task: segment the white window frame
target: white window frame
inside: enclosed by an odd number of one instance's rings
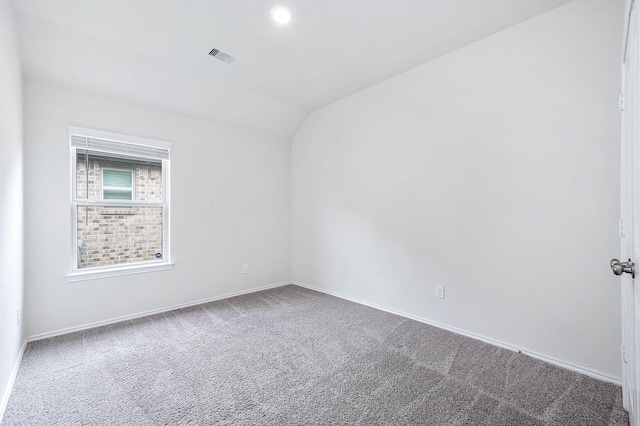
[[[102,177],[101,199],[105,200],[104,195],[105,190],[111,191],[122,192],[127,192],[131,194],[131,200],[135,200],[135,172],[131,170],[112,168],[113,167],[109,167],[101,169]],[[131,175],[131,182],[132,182],[131,186],[127,188],[121,187],[112,187],[104,185],[104,172],[107,170],[117,171],[124,172],[129,172]]]
[[[71,186],[71,258],[70,273],[66,275],[67,281],[72,282],[172,269],[174,264],[171,257],[170,230],[170,158],[162,159],[163,201],[143,201],[135,200],[132,188],[132,200],[97,200],[81,199],[77,197],[77,163],[77,148],[71,145],[72,137],[82,137],[122,143],[136,147],[157,148],[170,154],[172,144],[168,142],[73,126],[69,126]],[[163,209],[163,236],[162,259],[156,260],[84,269],[78,269],[77,212],[79,206],[126,207],[142,206],[149,207],[158,207]]]

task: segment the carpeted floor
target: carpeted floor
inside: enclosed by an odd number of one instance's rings
[[[5,425],[280,425],[355,424],[450,425],[581,425],[628,425],[627,413],[621,407],[621,388],[519,354],[394,315],[295,286],[288,286],[30,343],[26,350],[4,419]]]

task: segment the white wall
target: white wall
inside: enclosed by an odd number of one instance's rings
[[[499,33],[346,98],[312,114],[295,137],[292,148],[293,276],[295,281],[437,322],[610,376],[620,378],[620,294],[618,280],[609,272],[608,260],[620,253],[617,232],[619,209],[619,115],[617,105],[623,1],[579,0]],[[434,299],[435,284],[446,285],[446,300]]]
[[[247,290],[290,281],[290,151],[288,141],[277,140],[254,133],[214,124],[100,95],[43,82],[25,80],[25,113],[26,305],[26,334],[30,336]],[[68,284],[64,276],[69,272],[71,242],[69,147],[67,125],[72,125],[173,142],[171,165],[171,226],[172,252],[175,262],[174,270]],[[250,274],[241,274],[241,264],[250,264]]]
[[[22,346],[22,326],[17,324],[17,310],[22,309],[23,289],[23,176],[22,156],[23,154],[21,69],[15,20],[9,0],[0,0],[0,68],[0,295],[0,420],[7,400],[12,374]]]

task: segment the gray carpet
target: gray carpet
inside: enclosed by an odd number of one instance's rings
[[[288,286],[30,343],[27,347],[3,422],[7,425],[313,425],[320,424],[485,425],[628,425],[627,413],[621,407],[621,388],[519,354],[407,319],[295,286]]]

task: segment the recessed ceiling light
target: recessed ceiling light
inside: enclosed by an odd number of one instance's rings
[[[279,24],[286,24],[290,22],[292,18],[292,11],[284,6],[275,6],[271,11],[271,16],[274,21]]]

